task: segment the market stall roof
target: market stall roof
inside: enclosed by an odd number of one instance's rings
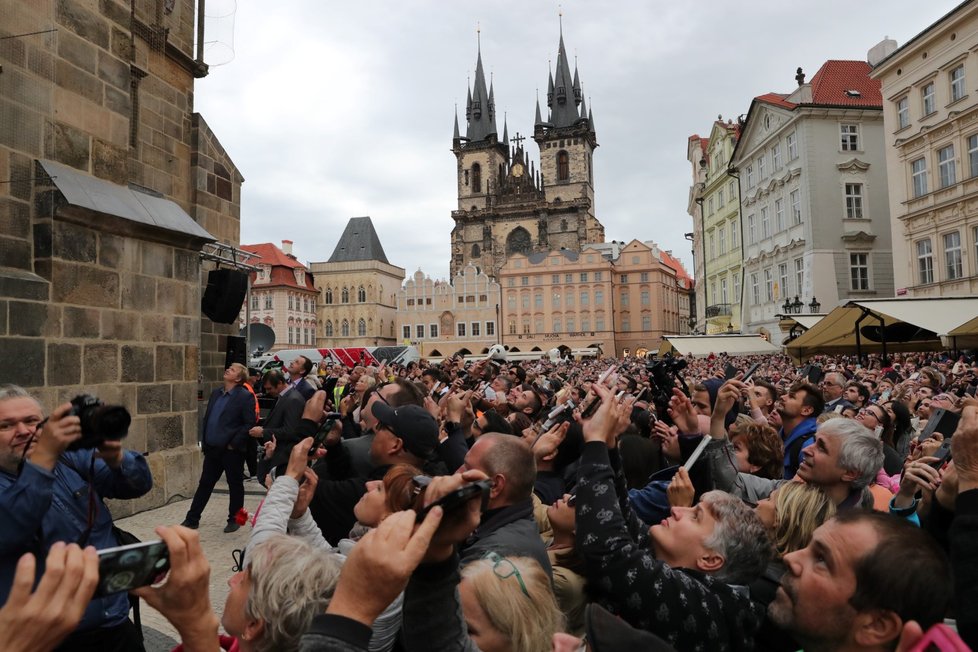
[[[805,315],[799,314],[797,315],[790,315],[790,318],[806,329],[810,329],[826,316],[823,314],[811,314]]]
[[[700,357],[708,356],[711,352],[716,354],[723,353],[733,356],[766,353],[779,353],[779,348],[757,334],[722,334],[718,335],[666,336],[659,349],[660,356],[674,349],[679,353],[687,356]]]
[[[862,315],[869,314],[860,323],[860,346],[864,352],[880,352],[884,348],[880,338],[866,333],[865,326],[877,330],[881,325],[887,335],[886,347],[888,351],[912,351],[942,349],[941,337],[972,319],[978,312],[978,297],[942,298],[869,299],[850,302],[835,309],[807,331],[786,346],[787,353],[800,359],[816,354],[849,353],[855,352],[857,347],[856,326]],[[882,325],[877,317],[882,318]]]

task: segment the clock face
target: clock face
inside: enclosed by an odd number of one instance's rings
[[[523,165],[520,163],[515,163],[511,169],[511,175],[514,177],[521,177],[524,173],[525,170]]]

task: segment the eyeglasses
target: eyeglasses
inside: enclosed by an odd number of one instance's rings
[[[488,552],[482,557],[493,564],[492,569],[497,578],[504,579],[515,576],[524,595],[529,598],[529,593],[522,577],[518,569],[512,561],[494,552]]]
[[[871,416],[878,421],[883,421],[883,416],[869,408],[863,408],[858,411],[858,414]]]

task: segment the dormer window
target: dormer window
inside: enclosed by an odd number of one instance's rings
[[[845,95],[848,97],[853,98],[857,98],[861,97],[861,95],[860,91],[852,89],[849,89],[845,91]]]
[[[566,102],[566,94],[565,87],[559,85],[556,89],[558,103],[563,104]]]
[[[296,281],[299,285],[304,285],[304,270],[300,269],[294,269],[294,274]]]
[[[262,265],[264,266],[259,266],[258,273],[258,278],[259,282],[268,282],[270,275],[270,267]]]

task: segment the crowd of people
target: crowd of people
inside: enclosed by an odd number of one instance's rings
[[[156,530],[169,551],[169,573],[163,581],[131,592],[170,619],[186,652],[229,650],[569,652],[573,650],[873,650],[962,649],[978,646],[978,367],[969,356],[926,353],[866,357],[817,357],[800,366],[783,356],[523,361],[448,359],[399,365],[316,365],[302,356],[262,375],[232,364],[209,401],[201,440],[205,458],[199,486],[184,523]],[[71,448],[81,430],[68,405],[57,408],[45,420],[40,405],[19,387],[0,388],[0,510],[7,525],[0,534],[0,636],[6,650],[138,649],[125,593],[92,597],[99,579],[96,549],[117,543],[102,498],[135,498],[152,485],[144,458],[109,440],[93,450]],[[209,565],[196,528],[215,483],[223,472],[231,486],[227,532],[237,530],[245,465],[267,489],[219,620],[209,597]]]

